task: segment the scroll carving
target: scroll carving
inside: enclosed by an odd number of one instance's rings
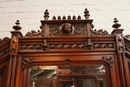
[[[112,56],[103,56],[102,59],[108,62],[112,68],[113,58]]]
[[[35,31],[36,30],[31,30],[31,32],[27,32],[25,36],[31,37],[35,37],[42,36],[44,35],[44,31],[43,30],[39,31],[41,30]]]
[[[107,31],[102,29],[96,30],[97,29],[93,30],[91,28],[91,32],[90,35],[92,36],[96,36],[101,35],[102,36],[109,35]]]
[[[0,43],[4,42],[5,41],[10,39],[7,37],[6,37],[2,39],[0,37]]]
[[[24,69],[27,64],[28,63],[32,61],[34,59],[31,57],[24,57],[23,60],[22,65]]]

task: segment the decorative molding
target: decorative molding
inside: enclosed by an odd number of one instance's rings
[[[41,49],[46,50],[47,50],[48,47],[46,39],[44,39],[43,43],[39,44],[21,44],[21,49],[24,50],[22,49],[27,50],[43,50]]]
[[[90,50],[89,48],[89,45],[85,45],[88,43],[84,44],[86,43],[82,43],[78,44],[80,43],[76,44],[78,43],[74,44],[47,44],[46,40],[43,44],[21,44],[21,48],[23,51],[23,49],[28,50],[32,49],[30,50],[43,50],[41,49],[45,50],[49,48],[50,49],[85,49],[86,48]],[[103,48],[101,49],[106,48],[114,48],[114,43],[94,43],[90,45],[90,49],[91,48],[95,49],[98,48]]]
[[[108,62],[112,68],[112,64],[114,60],[113,61],[113,57],[108,55],[109,56],[102,56],[102,59]]]
[[[114,43],[93,43],[93,48],[114,48]]]
[[[22,44],[21,47],[21,49],[27,49],[25,50],[30,49],[42,49],[41,44]]]
[[[22,63],[23,68],[25,68],[26,65],[34,59],[31,57],[24,57]]]
[[[85,44],[50,44],[49,47],[51,49],[71,49],[69,48],[78,49],[85,48]]]

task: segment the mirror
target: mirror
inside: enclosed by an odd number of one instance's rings
[[[29,87],[106,87],[107,83],[106,85],[106,70],[104,65],[86,65],[84,66],[33,66],[29,68],[30,74],[29,83]]]

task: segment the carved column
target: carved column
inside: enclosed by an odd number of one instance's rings
[[[126,66],[127,61],[126,63],[125,52],[125,48],[124,43],[125,45],[123,35],[122,33],[124,29],[120,29],[118,28],[122,25],[117,23],[118,21],[115,17],[114,21],[115,25],[114,23],[112,27],[115,28],[112,32],[111,34],[116,36],[116,40],[117,52],[117,57],[119,58],[117,58],[119,69],[119,75],[121,83],[121,87],[128,87],[129,86],[128,84],[129,82],[128,83],[129,79],[127,71]]]
[[[12,67],[11,76],[10,82],[11,81],[10,87],[15,87],[15,80],[16,72],[16,68],[17,64],[16,66],[17,62],[17,58],[18,54],[17,56],[18,52],[18,49],[19,45],[18,47],[19,43],[18,45],[19,39],[20,36],[21,38],[22,34],[19,30],[22,28],[18,25],[20,24],[18,20],[17,20],[15,24],[17,25],[13,26],[14,31],[11,31],[12,37],[11,36],[10,47],[10,60],[12,60],[11,69]]]

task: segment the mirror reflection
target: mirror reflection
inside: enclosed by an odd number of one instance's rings
[[[29,71],[30,71],[29,87],[106,87],[107,83],[106,85],[106,74],[105,70],[106,72],[104,65],[86,65],[84,66],[34,66],[30,67]]]

